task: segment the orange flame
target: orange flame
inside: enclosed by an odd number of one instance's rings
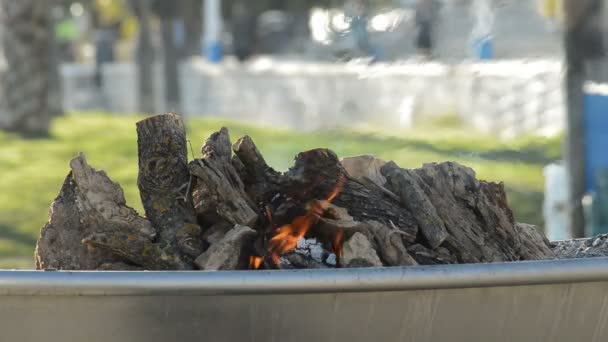
[[[303,216],[298,216],[290,223],[278,228],[276,233],[269,242],[269,250],[270,257],[274,264],[278,266],[280,259],[280,255],[295,249],[299,240],[304,237],[312,225],[316,223],[327,207],[338,195],[342,191],[345,181],[345,177],[340,177],[337,182],[335,187],[325,201],[314,201],[309,205],[307,213]]]
[[[250,269],[259,269],[261,266],[263,261],[262,257],[254,256],[250,256],[249,261],[249,265]]]
[[[336,266],[340,267],[342,255],[342,246],[343,234],[343,230],[338,230],[334,239],[332,246],[333,251],[336,256]]]

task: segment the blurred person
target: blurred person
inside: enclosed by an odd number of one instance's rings
[[[58,62],[73,62],[75,59],[75,43],[79,36],[79,32],[75,22],[74,18],[66,14],[66,11],[60,5],[53,8],[52,12],[55,40],[55,46]]]
[[[562,12],[563,5],[562,0],[539,0],[540,6],[540,11],[541,15],[545,18],[547,25],[548,30],[552,32],[556,31],[559,25],[563,18],[563,10]]]
[[[257,37],[257,16],[248,4],[249,0],[241,0],[233,2],[232,11],[232,25],[233,45],[234,53],[238,60],[242,62],[250,58],[254,53]]]
[[[500,3],[494,0],[474,0],[471,4],[471,12],[475,23],[470,36],[470,42],[474,55],[481,60],[494,58],[494,50],[493,35],[496,13],[495,14],[496,9]]]
[[[433,56],[434,31],[438,13],[439,4],[437,0],[417,0],[415,4],[415,20],[417,31],[415,42],[416,47],[420,55],[428,59],[432,58]]]
[[[102,69],[104,64],[114,62],[116,58],[115,47],[119,39],[121,22],[126,11],[125,3],[119,0],[96,0],[94,3],[94,24],[95,28],[93,40],[96,48],[95,59],[95,66],[96,64],[95,77],[96,85],[101,88],[103,84]]]
[[[153,0],[151,7],[152,12],[160,18],[163,59],[163,81],[165,85],[165,105],[166,111],[180,112],[181,95],[178,68],[180,57],[178,42],[176,40],[176,28],[175,24],[178,20],[179,16],[179,4],[177,1],[157,0]]]
[[[152,43],[152,34],[150,25],[151,17],[151,0],[129,0],[130,7],[137,21],[137,38],[135,60],[137,68],[138,88],[138,96],[139,100],[138,107],[140,112],[145,113],[152,113],[156,111],[154,97],[154,82],[153,67],[155,56],[155,52]]]
[[[369,53],[372,51],[371,47],[369,34],[368,29],[369,17],[369,7],[367,1],[363,0],[354,0],[351,5],[350,10],[349,16],[351,19],[350,28],[357,44],[357,47],[364,52]]]
[[[366,0],[353,0],[348,2],[345,8],[345,14],[350,20],[350,29],[355,41],[357,49],[366,55],[374,57],[375,61],[379,56],[376,49],[372,45],[368,29],[370,10],[369,2]]]

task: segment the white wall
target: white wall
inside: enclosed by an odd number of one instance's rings
[[[417,120],[448,114],[457,114],[476,128],[509,137],[524,133],[553,134],[562,130],[564,113],[561,86],[561,65],[557,62],[540,61],[530,62],[520,61],[480,63],[464,63],[455,65],[407,63],[387,65],[328,64],[295,62],[279,62],[268,59],[260,59],[245,66],[229,63],[214,65],[197,60],[184,63],[180,68],[182,95],[181,112],[189,116],[211,115],[270,125],[309,130],[370,123],[388,129],[408,125]],[[104,67],[104,77],[107,82],[99,93],[84,80],[92,76],[92,67],[69,65],[62,68],[66,109],[74,111],[97,108],[118,113],[137,112],[136,82],[134,65],[119,64]],[[157,68],[155,87],[157,112],[166,111],[163,102],[160,68]]]

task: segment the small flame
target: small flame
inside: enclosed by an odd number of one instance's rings
[[[277,229],[276,233],[269,242],[269,254],[272,261],[275,265],[279,264],[281,254],[291,251],[295,249],[298,241],[304,237],[313,224],[314,225],[327,207],[329,203],[335,199],[342,190],[345,181],[345,177],[340,177],[337,182],[335,187],[325,201],[315,201],[311,202],[305,215],[296,217],[292,222]]]
[[[250,256],[249,261],[249,265],[250,269],[258,269],[261,267],[263,260],[263,258],[258,256]]]
[[[271,226],[272,226],[273,220],[272,212],[270,207],[268,206],[266,206],[265,209],[266,217]]]
[[[342,249],[343,231],[341,228],[336,234],[336,235],[332,244],[332,248],[334,253],[336,256],[336,265],[339,267],[341,265],[342,253]]]
[[[327,199],[327,201],[331,203],[339,194],[342,190],[345,182],[345,179],[342,175],[338,180],[334,189],[330,194]]]

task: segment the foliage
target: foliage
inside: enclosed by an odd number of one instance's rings
[[[489,136],[474,135],[461,128],[437,128],[427,127],[391,135],[382,132],[337,130],[311,133],[253,126],[215,119],[192,119],[187,123],[194,154],[199,155],[198,149],[208,135],[222,126],[230,127],[232,139],[248,133],[259,146],[271,165],[282,170],[288,168],[296,152],[317,147],[329,147],[341,156],[364,154],[374,154],[386,160],[393,160],[405,167],[416,167],[426,162],[454,160],[474,168],[482,179],[506,182],[511,204],[519,221],[542,225],[541,209],[543,185],[542,168],[546,163],[560,157],[560,139],[545,139],[528,137],[506,143]],[[94,168],[106,170],[109,176],[123,186],[129,204],[141,212],[141,206],[136,185],[138,168],[135,124],[142,116],[115,116],[79,113],[56,119],[53,123],[50,138],[28,139],[9,133],[0,133],[0,194],[0,267],[22,267],[29,264],[39,230],[46,220],[49,206],[56,196],[67,173],[69,160],[82,150]]]

